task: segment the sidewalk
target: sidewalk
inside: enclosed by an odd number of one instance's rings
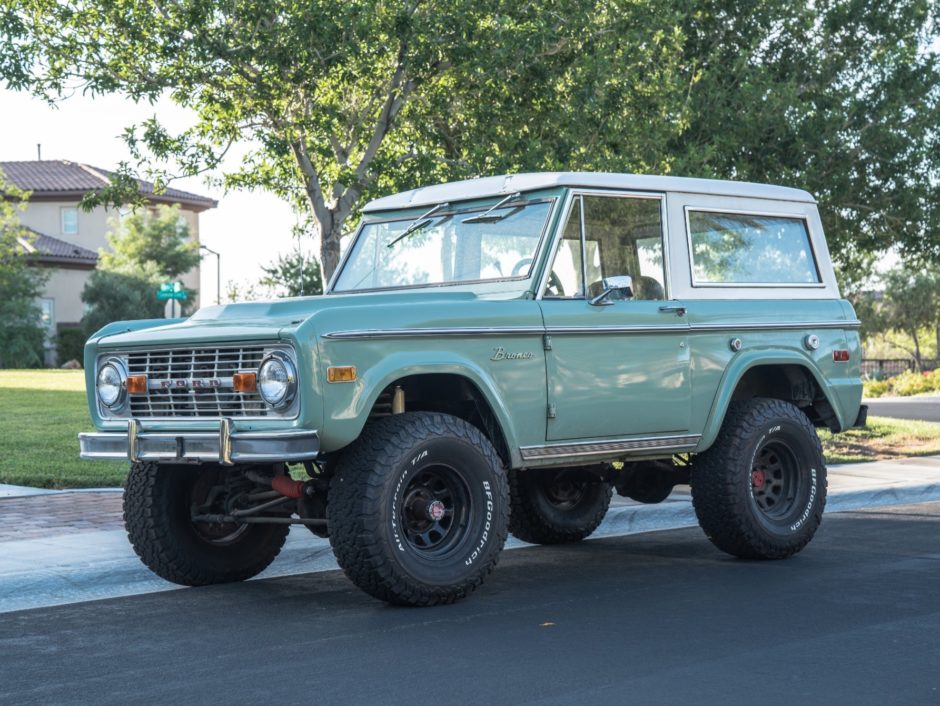
[[[0,613],[23,609],[168,590],[180,588],[153,575],[139,561],[126,539],[121,514],[121,492],[111,489],[83,491],[49,491],[0,485]],[[830,466],[827,513],[874,507],[940,500],[940,456],[881,462]],[[609,514],[593,537],[609,537],[692,526],[696,524],[688,487],[679,486],[664,504],[643,506],[615,495]],[[280,556],[259,578],[266,578],[337,569],[328,542],[299,527],[294,527]],[[527,546],[510,537],[507,548]]]

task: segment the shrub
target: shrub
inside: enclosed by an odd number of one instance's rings
[[[886,395],[890,389],[890,380],[871,380],[864,382],[864,396],[868,398],[874,398]]]
[[[83,362],[83,351],[87,336],[82,328],[78,327],[73,327],[69,328],[63,328],[59,330],[56,336],[57,361],[61,365],[73,359],[81,363]]]
[[[931,392],[936,389],[933,385],[933,381],[929,374],[925,374],[920,372],[907,371],[891,379],[890,383],[892,393],[899,396],[908,396]]]

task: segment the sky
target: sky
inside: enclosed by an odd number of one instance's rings
[[[66,99],[53,107],[26,94],[0,88],[0,161],[36,160],[38,144],[42,144],[42,159],[63,159],[112,170],[122,161],[133,162],[121,136],[125,128],[155,115],[171,129],[180,130],[194,122],[193,114],[166,99],[154,105],[137,105],[124,97],[112,95],[93,98],[77,95]],[[262,192],[235,191],[227,193],[217,187],[207,186],[202,177],[173,180],[172,186],[219,200],[218,208],[200,214],[200,241],[221,254],[222,295],[224,300],[227,281],[233,281],[241,284],[254,282],[262,275],[261,267],[295,248],[296,242],[291,230],[297,219],[289,206],[272,195]],[[216,257],[205,257],[201,271],[203,304],[214,304],[216,287]],[[304,252],[311,252],[312,242],[304,243]]]

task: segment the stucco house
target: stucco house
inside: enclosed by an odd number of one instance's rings
[[[63,328],[78,326],[83,315],[82,290],[98,260],[98,250],[108,247],[106,236],[119,212],[100,206],[86,213],[77,206],[86,193],[102,189],[109,183],[112,172],[85,164],[62,160],[0,162],[0,168],[7,180],[21,189],[31,192],[21,221],[32,237],[23,243],[33,254],[32,261],[52,270],[40,302],[44,321],[51,336]],[[176,189],[170,189],[155,195],[152,183],[140,180],[140,191],[150,204],[179,204],[192,238],[199,240],[199,214],[218,205],[214,199]],[[186,286],[199,290],[199,267],[181,277]],[[50,344],[46,363],[55,364],[54,352]]]

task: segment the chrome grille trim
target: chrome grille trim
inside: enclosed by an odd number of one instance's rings
[[[163,348],[124,351],[108,354],[120,356],[126,362],[129,375],[147,375],[147,390],[145,394],[130,395],[128,404],[120,416],[141,419],[217,418],[285,418],[293,415],[293,408],[279,414],[265,404],[257,391],[242,393],[233,390],[233,375],[238,372],[256,372],[264,356],[274,350],[284,351],[294,360],[292,348],[279,344],[259,342],[241,345],[231,345]],[[104,414],[109,418],[115,418],[110,414]]]

